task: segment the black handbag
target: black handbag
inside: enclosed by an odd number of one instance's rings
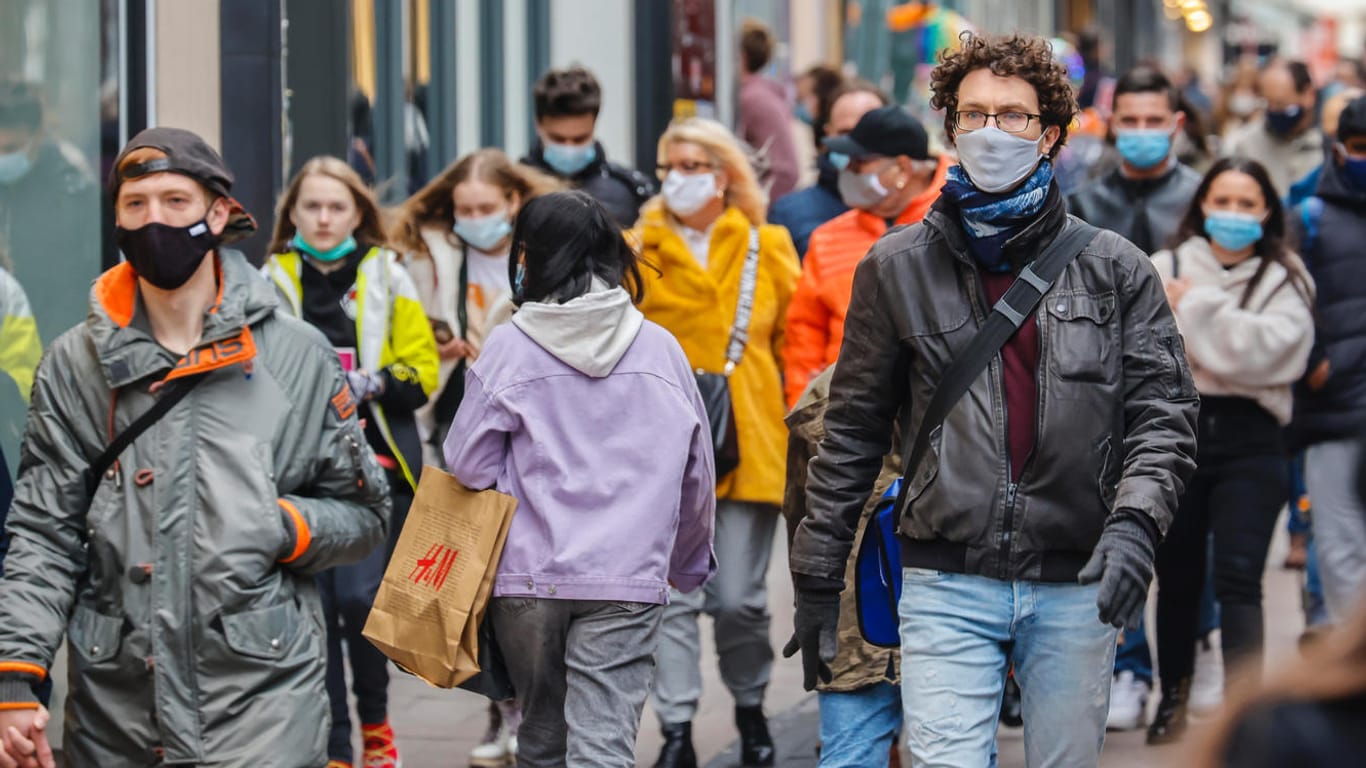
[[[751,229],[748,250],[741,277],[735,317],[730,336],[723,373],[713,373],[698,369],[696,375],[697,385],[705,407],[711,432],[715,466],[715,476],[719,480],[735,470],[741,459],[728,379],[743,356],[747,340],[757,281],[759,254],[759,238],[757,229]]]

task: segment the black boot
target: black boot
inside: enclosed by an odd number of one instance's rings
[[[1184,735],[1188,724],[1187,706],[1190,686],[1190,678],[1182,678],[1170,684],[1163,680],[1161,687],[1161,699],[1147,733],[1147,744],[1152,745],[1168,744],[1177,741]]]
[[[691,722],[671,724],[662,724],[661,728],[664,738],[664,742],[661,748],[659,756],[653,768],[697,768],[697,761],[691,737]]]
[[[735,721],[741,737],[741,764],[744,768],[775,766],[775,754],[774,745],[768,729],[767,721],[761,707],[737,707],[735,711]]]
[[[1013,728],[1022,727],[1023,723],[1021,691],[1012,673],[1007,679],[1003,693],[1000,717],[1001,724]]]

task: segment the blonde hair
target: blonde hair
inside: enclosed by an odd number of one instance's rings
[[[738,208],[755,227],[764,224],[767,207],[767,197],[760,187],[753,169],[744,151],[733,134],[720,123],[709,119],[693,117],[671,123],[659,140],[657,150],[657,162],[664,165],[668,147],[677,143],[692,143],[702,148],[729,179],[724,198],[725,206]],[[662,197],[658,196],[646,204],[646,210],[658,210],[664,207]]]
[[[276,206],[274,228],[267,254],[279,254],[292,250],[291,240],[298,230],[290,218],[290,212],[297,203],[303,181],[309,176],[316,175],[332,178],[342,183],[350,190],[355,204],[361,215],[361,221],[352,234],[362,248],[387,247],[387,237],[382,223],[380,209],[372,191],[365,184],[359,175],[344,160],[331,156],[318,156],[307,161],[293,178]]]
[[[521,205],[536,197],[564,189],[564,184],[554,177],[526,165],[514,162],[500,149],[485,147],[459,159],[393,211],[392,241],[406,254],[427,253],[427,246],[420,233],[424,225],[439,222],[448,233],[455,218],[453,192],[455,187],[472,179],[482,181],[502,190],[506,199],[518,194]]]

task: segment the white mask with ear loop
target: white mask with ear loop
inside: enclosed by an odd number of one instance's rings
[[[969,132],[959,132],[955,138],[960,163],[974,186],[981,191],[994,194],[1004,192],[1014,188],[1030,176],[1043,158],[1042,147],[1047,132],[1037,140],[1030,140],[989,125]]]

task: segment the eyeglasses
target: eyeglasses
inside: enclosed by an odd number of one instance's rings
[[[657,165],[656,175],[660,180],[664,180],[670,172],[676,170],[685,175],[692,175],[716,169],[715,163],[700,161],[685,161],[675,165],[664,163]]]
[[[979,111],[956,111],[954,116],[957,129],[963,131],[974,131],[986,127],[989,119],[994,120],[997,128],[1008,133],[1020,133],[1028,130],[1031,121],[1040,119],[1042,115],[1013,111],[998,113],[986,113]]]

